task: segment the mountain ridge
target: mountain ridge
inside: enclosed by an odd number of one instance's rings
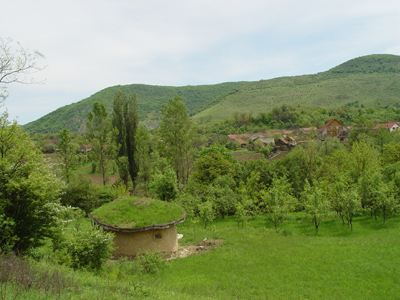
[[[363,104],[370,105],[398,102],[400,98],[400,56],[388,54],[373,54],[352,59],[326,71],[309,75],[288,76],[257,81],[249,81],[229,82],[212,85],[185,86],[181,87],[147,85],[143,84],[119,85],[106,88],[78,102],[60,108],[35,121],[24,125],[25,129],[31,132],[53,133],[58,132],[65,127],[72,131],[81,132],[85,130],[86,116],[95,101],[99,101],[105,104],[107,110],[111,115],[114,93],[119,89],[125,93],[136,93],[141,121],[150,128],[155,128],[159,121],[161,106],[176,95],[181,97],[194,121],[198,123],[210,124],[232,118],[235,113],[254,113],[267,112],[283,104],[312,105],[327,107],[336,107],[344,105],[349,102],[358,101]]]

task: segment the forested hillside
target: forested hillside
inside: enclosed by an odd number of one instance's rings
[[[248,83],[238,87],[225,96],[216,98],[213,102],[208,102],[204,107],[203,111],[193,117],[193,121],[204,122],[208,121],[213,123],[232,118],[235,113],[252,113],[255,117],[260,113],[270,112],[273,108],[284,104],[297,105],[313,105],[321,107],[336,108],[343,106],[351,102],[357,102],[367,106],[395,104],[400,101],[400,56],[390,55],[370,55],[351,60],[327,71],[318,74],[279,78]]]
[[[55,133],[64,128],[77,132],[84,131],[86,122],[86,115],[95,101],[103,102],[107,110],[111,113],[113,97],[118,89],[125,93],[136,93],[141,121],[149,128],[154,128],[158,126],[161,106],[176,95],[180,96],[193,120],[198,123],[210,124],[233,118],[235,114],[250,113],[257,117],[261,113],[271,112],[273,108],[284,104],[295,105],[309,105],[330,108],[336,108],[355,102],[368,107],[396,105],[400,102],[400,56],[392,55],[370,55],[353,59],[329,70],[318,74],[278,78],[253,82],[234,82],[211,85],[177,87],[155,86],[138,84],[109,87],[79,102],[61,108],[23,127],[32,133]]]
[[[79,133],[85,129],[87,118],[87,113],[92,109],[93,103],[97,101],[103,103],[109,113],[111,113],[114,96],[117,90],[121,90],[125,94],[135,93],[137,96],[140,118],[149,128],[153,128],[158,125],[160,111],[162,104],[167,103],[169,99],[174,98],[175,95],[179,95],[186,106],[190,114],[197,112],[204,104],[212,100],[216,97],[240,86],[244,82],[230,82],[212,85],[188,86],[180,87],[158,86],[140,84],[136,84],[120,86],[121,85],[106,88],[83,100],[60,108],[52,112],[33,122],[27,124],[23,127],[31,133],[55,133],[65,128]]]

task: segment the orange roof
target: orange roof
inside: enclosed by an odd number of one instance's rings
[[[329,126],[333,121],[335,121],[342,125],[343,127],[344,125],[342,123],[335,119],[332,119],[328,121],[322,128],[318,129],[318,133],[322,132],[325,128]]]
[[[236,141],[237,141],[242,145],[246,145],[246,141],[245,143],[242,139],[238,138],[240,139],[236,139]]]
[[[396,122],[392,122],[388,123],[378,124],[372,129],[379,129],[381,127],[391,128],[392,127],[396,124],[396,125],[400,126],[400,124]]]

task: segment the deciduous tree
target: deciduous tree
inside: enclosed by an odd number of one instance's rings
[[[88,129],[87,136],[88,140],[92,147],[92,149],[89,153],[90,158],[93,162],[98,164],[103,180],[103,185],[105,185],[107,181],[107,167],[114,157],[116,149],[116,146],[112,136],[115,134],[111,121],[108,117],[107,111],[102,103],[96,102],[93,105],[93,111],[88,113],[88,117],[87,128]]]
[[[0,84],[4,84],[0,88],[0,102],[4,101],[8,96],[6,84],[15,83],[34,83],[33,79],[30,76],[31,74],[44,69],[38,66],[37,61],[38,55],[41,55],[37,52],[33,52],[23,47],[18,43],[9,38],[5,39],[0,37]]]
[[[55,224],[50,204],[57,201],[61,187],[61,183],[52,172],[49,165],[44,163],[43,156],[28,136],[17,123],[8,121],[8,116],[6,112],[0,118],[0,229],[0,246],[1,250],[8,250],[3,248],[4,246],[15,251],[22,252],[38,245],[47,236],[51,235],[51,229]]]
[[[320,225],[322,221],[328,217],[330,212],[330,207],[328,199],[326,194],[327,188],[320,183],[314,180],[314,184],[311,186],[307,180],[306,182],[304,190],[302,194],[303,202],[305,209],[305,211],[312,222],[316,230],[316,234],[318,234],[319,225]]]
[[[69,183],[71,175],[71,171],[77,166],[78,162],[77,150],[77,146],[73,143],[68,129],[64,129],[59,133],[60,137],[58,145],[58,155],[61,161],[61,167],[63,175],[67,183]]]
[[[195,131],[187,113],[186,108],[179,96],[175,96],[175,99],[169,99],[168,104],[162,106],[161,112],[162,114],[161,121],[158,132],[166,146],[165,148],[166,154],[170,159],[177,176],[179,183],[184,184],[188,182],[189,175],[192,169],[194,155],[193,146],[195,138]]]

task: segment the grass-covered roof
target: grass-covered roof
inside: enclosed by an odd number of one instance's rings
[[[130,197],[115,200],[100,207],[93,211],[90,216],[92,218],[100,225],[105,226],[109,229],[114,230],[130,231],[134,229],[149,227],[156,225],[168,225],[163,227],[168,227],[174,223],[182,222],[185,216],[185,211],[177,204],[148,198]]]

